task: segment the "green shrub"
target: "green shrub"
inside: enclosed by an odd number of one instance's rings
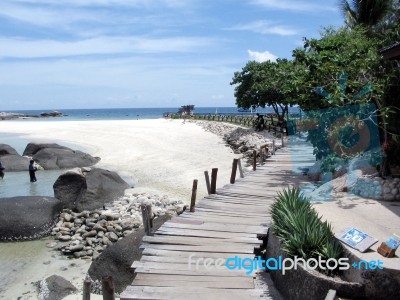
[[[279,192],[276,200],[271,207],[271,212],[273,221],[272,230],[281,242],[283,250],[289,257],[297,256],[305,259],[316,258],[320,256],[325,260],[331,258],[339,259],[342,256],[343,248],[339,241],[335,238],[330,224],[326,222],[321,221],[321,219],[306,197],[302,194],[298,188],[289,189]],[[326,270],[318,270],[330,275],[332,271]],[[337,271],[333,269],[333,273]]]

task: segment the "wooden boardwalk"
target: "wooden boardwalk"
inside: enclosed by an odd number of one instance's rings
[[[270,208],[278,191],[285,187],[301,183],[302,177],[292,173],[294,163],[308,161],[310,166],[313,162],[311,151],[290,151],[290,148],[283,148],[267,160],[263,166],[258,166],[256,171],[249,172],[246,177],[237,180],[235,184],[225,186],[212,195],[207,196],[197,203],[194,213],[186,211],[182,214],[173,218],[165,223],[155,232],[154,236],[145,236],[142,243],[143,253],[140,261],[135,261],[132,266],[137,274],[132,284],[121,295],[121,300],[134,299],[183,299],[200,300],[227,299],[231,300],[248,299],[273,299],[270,295],[267,284],[261,288],[257,283],[260,272],[254,272],[250,275],[245,274],[246,270],[229,270],[225,267],[216,268],[213,264],[218,259],[224,263],[229,257],[254,258],[258,250],[264,246],[262,238],[268,234],[268,227],[271,221]],[[195,262],[200,259],[208,259],[210,265],[206,266],[200,262],[197,268]],[[192,254],[192,263],[189,268],[189,258]]]

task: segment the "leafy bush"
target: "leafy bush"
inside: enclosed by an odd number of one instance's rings
[[[331,225],[325,221],[323,222],[306,197],[302,194],[298,188],[289,189],[279,192],[276,200],[271,207],[271,212],[273,220],[272,230],[281,242],[283,250],[291,257],[296,256],[306,259],[322,257],[325,261],[330,258],[339,259],[343,252],[343,248],[339,241],[334,236]],[[333,272],[337,272],[337,270],[331,271],[327,269],[325,270],[319,270],[329,275]]]
[[[330,154],[324,158],[321,165],[321,170],[324,172],[330,172],[333,174],[336,172],[339,167],[344,165],[345,161],[346,160],[339,157],[334,154]]]

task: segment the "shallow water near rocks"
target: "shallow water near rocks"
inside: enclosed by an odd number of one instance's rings
[[[0,198],[12,197],[19,196],[54,196],[53,185],[54,183],[61,174],[65,172],[65,170],[41,170],[36,172],[37,182],[31,183],[28,171],[24,172],[6,172],[3,180],[0,179]]]

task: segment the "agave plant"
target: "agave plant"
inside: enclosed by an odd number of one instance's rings
[[[336,259],[340,257],[343,251],[342,245],[334,236],[331,225],[327,222],[323,222],[318,214],[311,205],[308,198],[305,197],[298,188],[290,188],[278,193],[276,200],[271,207],[271,213],[273,221],[272,229],[274,233],[280,240],[284,251],[291,257],[296,256],[306,259],[315,258],[319,256],[323,259],[335,258]],[[329,270],[325,273],[332,273]]]

